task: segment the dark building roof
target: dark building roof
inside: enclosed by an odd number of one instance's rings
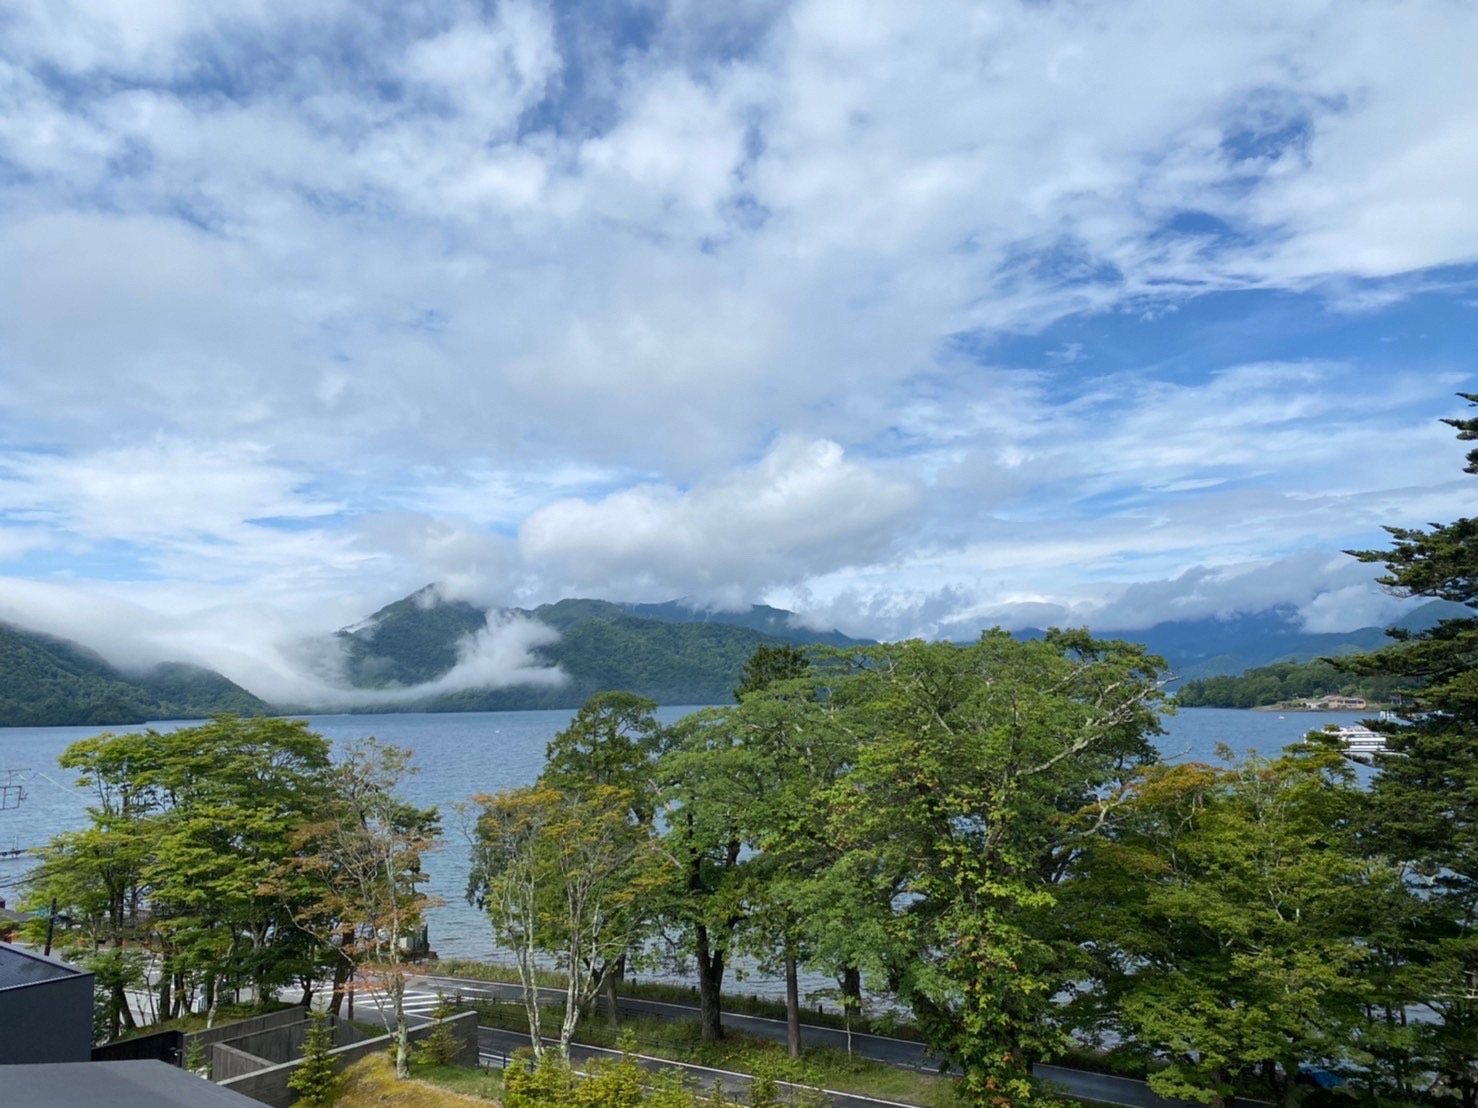
[[[53,958],[5,943],[0,943],[0,991],[32,985],[42,982],[81,975],[88,972],[77,967]]]
[[[92,1108],[262,1108],[258,1102],[158,1060],[0,1066],[0,1100],[9,1108],[57,1108],[68,1104]]]

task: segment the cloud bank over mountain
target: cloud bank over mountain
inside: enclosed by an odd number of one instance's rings
[[[308,679],[289,646],[432,581],[480,605],[530,605],[569,594],[735,606],[765,600],[856,635],[955,634],[991,621],[1128,626],[1288,602],[1314,630],[1369,623],[1393,606],[1338,550],[1381,543],[1380,526],[1461,516],[1471,498],[1444,416],[1473,388],[1471,342],[1478,263],[1478,149],[1469,139],[1478,85],[1478,12],[1439,0],[1397,6],[1259,2],[1213,7],[1144,0],[1098,8],[1067,4],[653,3],[236,4],[11,0],[0,12],[0,611],[96,645],[194,660],[287,689]],[[467,669],[517,673],[531,643],[503,627]]]

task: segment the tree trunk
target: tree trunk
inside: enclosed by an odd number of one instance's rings
[[[724,1037],[721,1014],[721,988],[725,965],[724,951],[711,949],[707,927],[700,924],[695,927],[695,949],[699,981],[701,1037],[704,1042],[720,1042]]]
[[[408,1079],[410,1072],[410,1053],[407,1022],[405,1017],[404,1006],[405,980],[396,969],[392,969],[388,983],[394,1017],[396,1022],[395,1039],[395,1072],[397,1079]]]
[[[790,1058],[797,1059],[801,1056],[801,1033],[797,960],[793,954],[787,953],[784,966],[785,978],[787,1021],[787,1044]]]
[[[625,956],[623,953],[618,962],[607,970],[603,984],[607,1013],[607,1023],[613,1030],[619,1026],[619,1004],[618,983],[624,969]]]
[[[345,998],[345,986],[348,976],[348,964],[342,961],[335,965],[333,977],[331,995],[327,1011],[338,1017]]]
[[[862,995],[860,969],[854,965],[843,966],[840,983],[844,1007],[860,1014],[862,1006]]]
[[[207,975],[206,986],[207,1020],[206,1030],[213,1028],[218,1006],[218,998],[219,992],[218,981],[213,971]]]
[[[161,960],[159,968],[158,995],[158,1007],[159,1019],[164,1020],[170,1018],[171,1013],[172,971],[168,957],[166,954]]]
[[[1209,1108],[1231,1108],[1236,1097],[1222,1094],[1218,1092],[1213,1095],[1209,1103]],[[1230,1081],[1230,1074],[1224,1069],[1214,1069],[1211,1076],[1214,1083],[1219,1087],[1228,1085]]]

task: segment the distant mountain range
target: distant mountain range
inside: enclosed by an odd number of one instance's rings
[[[1316,633],[1300,630],[1297,609],[1287,604],[1252,613],[1239,613],[1227,617],[1159,623],[1145,629],[1120,631],[1094,628],[1099,637],[1125,639],[1146,644],[1150,651],[1165,658],[1178,681],[1243,672],[1276,662],[1308,660],[1376,650],[1391,642],[1383,627],[1369,626],[1345,632]],[[1462,605],[1443,601],[1431,601],[1413,610],[1393,625],[1409,631],[1426,630],[1444,619],[1470,617],[1473,613]]]
[[[270,710],[266,703],[212,670],[180,663],[158,665],[136,674],[120,670],[95,653],[75,643],[0,623],[0,726],[105,725],[133,724],[153,720],[202,718],[216,713],[261,714]]]
[[[536,664],[561,667],[566,683],[464,688],[388,704],[366,694],[364,711],[474,711],[576,707],[596,691],[626,688],[664,704],[728,703],[744,664],[758,645],[769,643],[860,645],[870,641],[801,627],[789,611],[761,605],[733,612],[694,608],[682,602],[626,604],[590,599],[568,599],[534,608],[492,613],[535,620],[558,632],[558,640],[531,648]],[[153,719],[197,718],[221,712],[258,713],[274,710],[256,696],[211,670],[180,664],[162,665],[142,673],[128,673],[74,643],[0,623],[0,725],[123,724]],[[410,689],[440,679],[456,668],[467,640],[488,628],[489,611],[463,601],[449,600],[431,585],[332,635],[344,667],[336,678],[356,690]],[[1377,649],[1389,641],[1382,628],[1366,627],[1344,633],[1310,633],[1299,629],[1296,609],[1281,607],[1232,617],[1166,622],[1141,630],[1094,629],[1097,636],[1142,642],[1167,660],[1178,681],[1234,673],[1282,661],[1299,661]],[[1434,601],[1411,612],[1396,625],[1413,631],[1472,614],[1460,605]],[[1017,634],[1031,638],[1044,633],[1030,628]],[[291,711],[311,710],[316,705],[293,705]]]

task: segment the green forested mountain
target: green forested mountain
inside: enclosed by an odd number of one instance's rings
[[[268,709],[261,700],[213,671],[178,663],[162,665],[138,675],[124,673],[81,645],[0,623],[0,726],[115,725],[167,719],[201,718],[220,713],[259,714]]]
[[[1362,697],[1374,703],[1388,703],[1403,687],[1402,683],[1390,677],[1363,677],[1340,671],[1328,661],[1316,660],[1307,663],[1285,662],[1256,668],[1240,675],[1218,675],[1188,682],[1176,693],[1179,704],[1189,707],[1253,708],[1333,694]]]
[[[534,649],[541,663],[560,666],[570,679],[559,687],[518,686],[495,689],[472,689],[439,695],[401,707],[421,711],[469,711],[577,707],[596,691],[624,689],[666,704],[728,702],[745,663],[759,644],[798,641],[718,620],[676,621],[677,610],[667,605],[629,606],[593,599],[568,599],[529,610],[516,609],[511,613],[534,619],[560,632],[559,641]],[[459,641],[486,626],[486,612],[462,601],[444,601],[430,588],[383,608],[361,624],[337,633],[345,651],[347,676],[357,687],[378,688],[416,685],[439,677],[455,666]],[[833,632],[816,636],[814,641],[854,641]],[[636,608],[660,609],[656,619],[637,614]],[[769,608],[777,617],[789,615]]]
[[[751,605],[747,610],[729,611],[693,607],[680,599],[663,603],[627,603],[619,605],[634,615],[647,619],[680,623],[709,622],[747,628],[784,641],[802,645],[817,643],[835,646],[844,646],[871,641],[854,639],[836,630],[827,631],[807,629],[796,624],[792,612],[766,605]]]

